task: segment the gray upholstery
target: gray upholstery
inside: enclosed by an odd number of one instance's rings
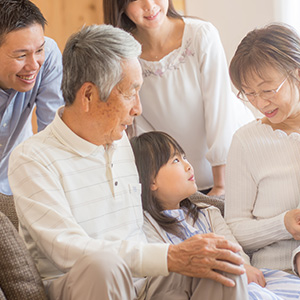
[[[18,233],[15,227],[18,224],[12,196],[7,196],[1,195],[0,200],[0,210],[4,212],[0,212],[0,234],[1,238],[0,243],[0,299],[15,300],[42,300],[47,299],[42,281],[34,263],[22,239]],[[10,219],[4,214],[5,212],[9,215]],[[16,224],[12,224],[11,220]]]
[[[216,207],[220,209],[222,216],[224,216],[224,212],[225,196],[208,196],[200,192],[196,192],[195,194],[189,197],[190,200],[195,203],[205,203]]]
[[[13,196],[9,195],[5,195],[0,193],[0,211],[7,216],[15,227],[17,230],[18,228],[18,218],[16,212],[14,203],[13,198]]]

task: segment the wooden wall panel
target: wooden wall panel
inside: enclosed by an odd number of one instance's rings
[[[68,37],[73,33],[77,31],[84,25],[99,24],[103,23],[102,4],[102,0],[32,0],[41,10],[48,22],[45,32],[46,35],[56,40],[62,52],[64,47],[64,46]]]

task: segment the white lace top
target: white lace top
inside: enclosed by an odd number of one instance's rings
[[[185,26],[181,47],[173,51],[157,62],[147,61],[140,59],[143,71],[144,83],[140,93],[143,110],[143,115],[137,118],[137,124],[138,132],[153,130],[165,131],[174,137],[182,146],[194,168],[197,182],[199,189],[206,189],[213,185],[211,166],[225,164],[228,151],[233,133],[243,124],[253,119],[253,114],[232,94],[228,73],[228,69],[224,52],[217,30],[212,24],[196,19],[184,18]]]

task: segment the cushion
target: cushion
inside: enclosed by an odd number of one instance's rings
[[[21,300],[27,299],[34,300],[40,300],[47,299],[42,281],[31,257],[22,239],[15,228],[10,221],[4,214],[0,212],[0,234],[1,238],[0,243],[0,287],[6,298],[2,299]]]
[[[188,198],[194,203],[204,203],[217,207],[221,212],[222,216],[224,216],[224,212],[225,196],[209,196],[204,194],[200,192],[197,192]]]
[[[16,228],[18,229],[18,218],[16,212],[14,203],[12,195],[5,195],[1,193],[0,194],[0,211],[4,213],[10,220],[15,227]]]

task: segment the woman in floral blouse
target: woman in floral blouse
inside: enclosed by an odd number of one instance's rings
[[[253,119],[253,114],[232,94],[224,51],[216,28],[210,23],[194,18],[186,18],[181,16],[175,11],[172,0],[103,0],[105,23],[114,25],[132,33],[135,38],[143,45],[140,61],[143,71],[144,83],[140,93],[143,110],[142,116],[136,119],[136,128],[139,133],[144,131],[157,130],[166,132],[173,136],[185,148],[188,159],[194,165],[198,189],[213,195],[224,195],[224,173],[227,154],[233,134],[239,127]]]

